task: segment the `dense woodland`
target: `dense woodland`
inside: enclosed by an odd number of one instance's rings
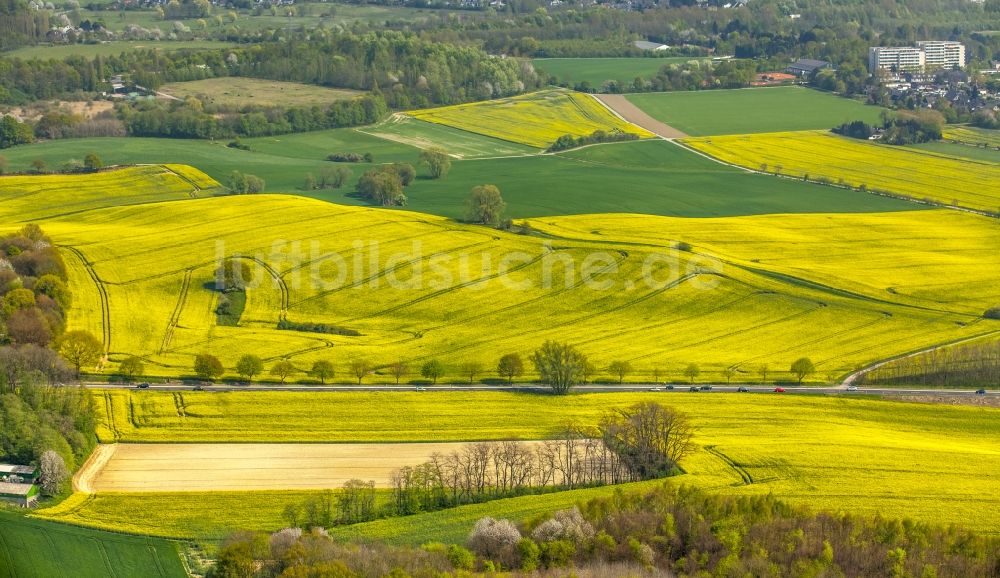
[[[611,497],[592,500],[575,509],[539,517],[520,525],[507,520],[480,519],[470,531],[465,545],[428,544],[418,549],[345,545],[330,539],[322,528],[283,530],[274,534],[237,533],[225,541],[211,575],[215,578],[325,576],[349,577],[414,576],[453,576],[469,570],[508,570],[514,575],[562,576],[570,566],[574,576],[639,576],[665,572],[678,576],[853,576],[966,578],[972,576],[996,576],[1000,571],[1000,542],[953,528],[941,528],[895,520],[859,518],[847,515],[816,514],[786,505],[771,496],[728,497],[711,495],[689,488],[667,484],[648,493],[620,492]]]
[[[29,224],[17,233],[0,238],[0,459],[25,464],[38,464],[46,451],[54,451],[63,462],[63,469],[70,471],[82,463],[94,446],[95,417],[90,393],[82,388],[52,387],[55,383],[70,379],[74,372],[65,358],[76,359],[69,350],[78,344],[72,331],[64,335],[66,311],[72,298],[66,283],[66,270],[62,259],[42,230]],[[55,343],[66,347],[62,357],[48,346]]]

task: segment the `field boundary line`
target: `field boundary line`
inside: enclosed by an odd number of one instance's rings
[[[661,139],[668,140],[672,140],[678,138],[687,138],[689,135],[678,129],[668,124],[653,117],[634,104],[627,100],[626,96],[622,94],[608,94],[602,95],[588,94],[612,114],[624,122],[637,127],[652,134]],[[648,118],[647,122],[659,124],[663,126],[657,130],[649,127],[627,118],[601,96],[608,98],[608,99],[615,102],[619,98],[624,101],[630,106],[635,108],[638,113]],[[670,135],[661,133],[677,133]]]
[[[703,448],[709,453],[719,458],[738,474],[742,480],[742,485],[746,486],[754,484],[754,480],[747,470],[738,464],[731,458],[722,452],[718,450],[716,445],[710,445]]]

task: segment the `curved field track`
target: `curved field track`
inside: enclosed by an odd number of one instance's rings
[[[626,99],[625,95],[615,94],[601,94],[594,97],[623,119],[666,139],[685,138],[689,135],[654,118]]]
[[[463,443],[308,444],[117,444],[100,447],[75,477],[74,484],[78,491],[89,492],[286,490],[339,488],[350,479],[373,480],[378,488],[390,487],[392,472],[405,466],[415,466],[429,460],[434,453],[445,454],[460,450],[469,444]]]

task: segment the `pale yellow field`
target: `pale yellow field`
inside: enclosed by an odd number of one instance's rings
[[[915,149],[870,143],[825,132],[808,131],[690,138],[682,140],[686,145],[724,161],[752,169],[855,187],[865,187],[870,191],[882,191],[919,200],[925,200],[995,213],[1000,212],[1000,164],[958,158]]]
[[[359,479],[373,481],[378,489],[391,487],[392,472],[407,466],[416,466],[429,460],[435,454],[449,454],[465,447],[465,443],[307,444],[239,443],[235,444],[200,443],[196,444],[116,444],[101,447],[111,452],[106,460],[102,460],[89,471],[77,474],[88,479],[87,489],[93,493],[114,492],[175,492],[340,489],[348,480]]]
[[[617,130],[647,138],[655,135],[615,116],[591,96],[563,90],[545,90],[516,97],[408,112],[411,117],[538,148],[548,148],[562,135],[571,135],[577,137],[589,135],[596,130],[612,131]]]

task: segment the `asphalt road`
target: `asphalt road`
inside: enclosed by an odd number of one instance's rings
[[[370,385],[249,385],[214,384],[202,386],[202,390],[223,392],[240,391],[292,391],[353,392],[362,391],[375,392],[384,391],[389,392],[396,391],[405,392],[422,391],[429,392],[484,391],[517,391],[531,393],[546,393],[550,391],[547,387],[535,385],[435,385],[418,386]],[[976,396],[975,390],[935,389],[867,388],[848,389],[841,387],[780,386],[786,394],[869,395],[921,395]],[[690,393],[690,386],[682,385],[666,386],[649,384],[603,385],[576,385],[573,392],[604,393],[637,392],[656,391],[667,394]],[[697,384],[699,388],[711,387],[711,390],[699,389],[698,394],[737,393],[741,385]],[[152,384],[145,390],[168,391],[192,391],[198,386],[179,383]],[[136,385],[98,383],[84,383],[85,387],[93,389],[137,389]],[[750,391],[746,393],[775,393],[775,387],[753,386],[742,386]],[[1000,396],[1000,391],[987,391],[987,396]]]

